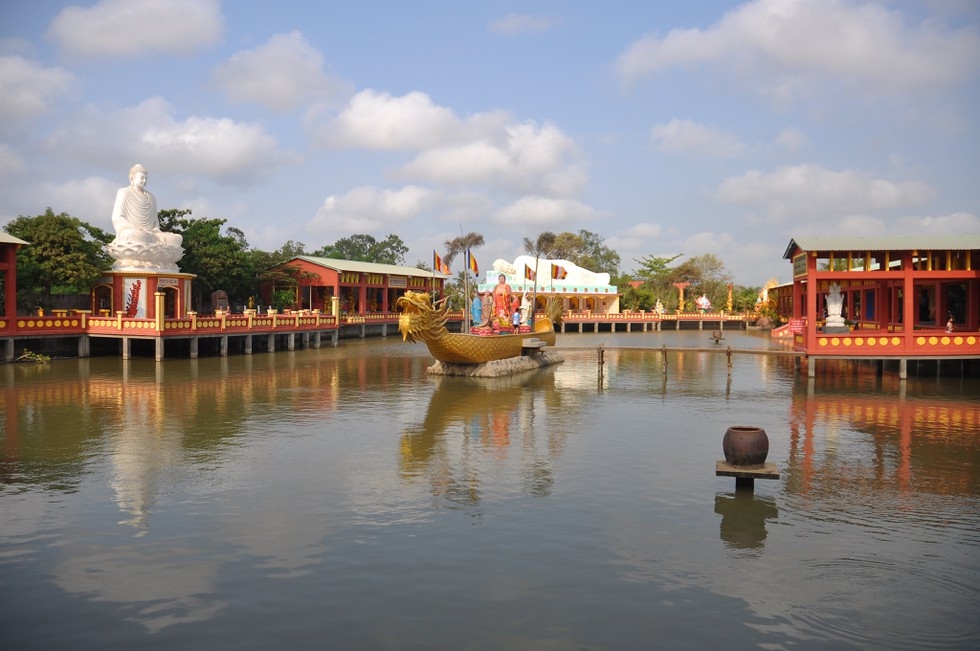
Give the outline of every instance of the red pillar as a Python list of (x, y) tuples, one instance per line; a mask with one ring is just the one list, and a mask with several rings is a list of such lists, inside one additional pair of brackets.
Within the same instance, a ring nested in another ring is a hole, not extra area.
[(4, 252), (3, 259), (5, 290), (5, 296), (4, 315), (11, 318), (17, 316), (16, 305), (17, 290), (16, 275), (16, 252), (19, 245), (13, 244), (7, 244), (2, 247)]

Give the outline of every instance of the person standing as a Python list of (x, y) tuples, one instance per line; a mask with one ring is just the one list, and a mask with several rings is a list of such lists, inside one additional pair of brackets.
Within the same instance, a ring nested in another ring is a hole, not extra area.
[(471, 308), (472, 325), (477, 326), (482, 325), (482, 300), (478, 292), (472, 299)]

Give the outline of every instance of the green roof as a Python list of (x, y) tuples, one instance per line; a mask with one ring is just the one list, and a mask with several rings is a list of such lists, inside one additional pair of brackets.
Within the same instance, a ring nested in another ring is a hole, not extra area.
[(980, 250), (980, 233), (969, 234), (870, 236), (804, 236), (791, 239), (784, 254), (784, 259), (790, 259), (797, 247), (804, 251), (824, 251), (828, 252), (863, 251), (948, 250)]
[(443, 278), (448, 277), (443, 274), (412, 267), (366, 262), (307, 256), (298, 256), (293, 259), (305, 261), (312, 264), (324, 267), (340, 272), (351, 272), (432, 278), (433, 275)]

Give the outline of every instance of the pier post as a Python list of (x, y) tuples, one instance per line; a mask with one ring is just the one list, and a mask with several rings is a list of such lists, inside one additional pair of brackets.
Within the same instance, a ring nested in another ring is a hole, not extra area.
[(78, 358), (85, 358), (89, 357), (91, 352), (90, 347), (90, 339), (88, 335), (84, 334), (79, 337), (78, 344)]
[(899, 361), (899, 378), (902, 380), (906, 380), (908, 376), (907, 371), (907, 362), (908, 362), (907, 358), (901, 358)]
[(227, 357), (228, 353), (228, 349), (229, 337), (226, 335), (220, 337), (220, 356)]
[(250, 333), (249, 335), (245, 335), (244, 347), (244, 351), (246, 355), (251, 355), (253, 351), (253, 337)]
[(197, 359), (199, 355), (199, 336), (193, 336), (190, 340), (190, 349), (189, 351), (190, 359)]
[(155, 337), (155, 361), (159, 362), (163, 361), (164, 357), (164, 337)]
[(129, 360), (131, 357), (131, 352), (130, 341), (129, 337), (123, 337), (121, 340), (121, 346), (122, 358), (125, 360)]

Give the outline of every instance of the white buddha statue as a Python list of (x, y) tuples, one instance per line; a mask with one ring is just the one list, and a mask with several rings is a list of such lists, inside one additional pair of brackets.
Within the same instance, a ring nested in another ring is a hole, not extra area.
[(108, 253), (114, 259), (113, 270), (139, 270), (179, 272), (176, 262), (183, 256), (182, 238), (179, 234), (163, 232), (160, 228), (156, 203), (154, 195), (145, 189), (148, 176), (147, 170), (141, 164), (135, 164), (129, 174), (130, 186), (118, 190), (112, 214), (112, 221), (117, 236), (108, 246)]

